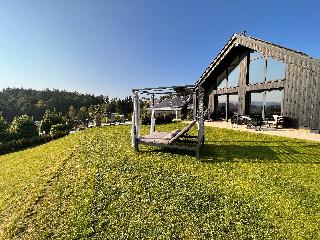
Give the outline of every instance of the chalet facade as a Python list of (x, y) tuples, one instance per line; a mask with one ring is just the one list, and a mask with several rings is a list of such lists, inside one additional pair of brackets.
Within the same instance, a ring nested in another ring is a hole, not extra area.
[[(219, 113), (219, 106), (224, 105), (225, 114), (227, 120), (230, 106), (230, 99), (233, 99), (234, 112), (240, 115), (248, 115), (256, 111), (257, 106), (261, 106), (263, 118), (268, 108), (271, 114), (275, 111), (271, 104), (269, 107), (266, 101), (268, 97), (270, 102), (278, 101), (280, 105), (277, 114), (282, 115), (289, 119), (293, 125), (306, 128), (320, 130), (320, 60), (312, 58), (303, 53), (255, 38), (238, 34), (234, 34), (221, 51), (201, 76), (197, 82), (197, 86), (204, 88), (204, 93), (205, 105), (208, 109), (210, 118), (217, 118)], [(258, 95), (262, 101), (261, 105), (254, 106), (254, 100)], [(223, 103), (218, 99), (223, 99)]]

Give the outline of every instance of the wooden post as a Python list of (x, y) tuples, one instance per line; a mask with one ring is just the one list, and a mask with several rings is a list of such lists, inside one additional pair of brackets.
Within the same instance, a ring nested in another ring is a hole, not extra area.
[(137, 137), (138, 141), (140, 137), (140, 104), (139, 95), (137, 91), (136, 95), (137, 93), (136, 100), (136, 109), (137, 107), (136, 121)]
[(249, 51), (247, 52), (246, 52), (241, 56), (241, 60), (239, 64), (240, 69), (239, 82), (238, 102), (238, 114), (240, 115), (244, 115), (248, 113), (249, 111), (248, 96), (248, 92), (246, 92), (246, 85), (248, 84), (249, 74), (250, 55)]
[(140, 114), (140, 110), (139, 97), (138, 92), (134, 92), (133, 97), (133, 104), (134, 110), (132, 120), (132, 146), (136, 149), (134, 150), (138, 151), (139, 135)]
[(204, 114), (203, 110), (204, 110), (203, 102), (203, 98), (204, 92), (200, 85), (199, 87), (198, 92), (198, 114), (197, 118), (198, 132), (198, 143), (196, 151), (196, 158), (199, 159), (200, 157), (200, 146), (201, 148), (204, 144)]
[(154, 108), (152, 108), (151, 117), (150, 131), (150, 135), (151, 134), (155, 132), (155, 118), (154, 114), (155, 116), (155, 112)]
[[(266, 91), (264, 91), (263, 94), (263, 99), (262, 114), (262, 118), (265, 122), (266, 119), (266, 115), (265, 117), (266, 113)], [(264, 82), (267, 82), (267, 68), (268, 62), (266, 57), (265, 56), (264, 72)]]
[(229, 106), (229, 94), (226, 94), (226, 98), (225, 113), (225, 122), (229, 121), (228, 120), (228, 116)]
[[(136, 148), (136, 133), (135, 118), (135, 111), (134, 109), (132, 116), (132, 129), (131, 133), (132, 139), (132, 147), (135, 148)], [(133, 97), (133, 104), (134, 102), (134, 95)]]
[(285, 115), (284, 114), (284, 99), (285, 93), (284, 95), (285, 90), (283, 88), (282, 92), (282, 96), (281, 107), (281, 116)]
[(266, 115), (265, 117), (266, 113), (266, 91), (265, 91), (261, 94), (263, 94), (263, 99), (262, 114), (262, 118), (265, 122), (266, 118)]
[[(226, 98), (225, 111), (225, 122), (229, 121), (228, 120), (229, 103), (229, 94), (226, 94)], [(228, 71), (228, 67), (230, 66), (227, 66), (226, 71), (226, 88), (228, 88), (228, 73), (229, 75)]]
[(196, 120), (197, 116), (197, 94), (195, 91), (193, 94), (193, 120)]
[(151, 135), (154, 131), (155, 133), (155, 118), (154, 103), (154, 94), (152, 94), (151, 99), (151, 110), (152, 108), (151, 112), (152, 110), (151, 115), (151, 120), (150, 129), (150, 133)]

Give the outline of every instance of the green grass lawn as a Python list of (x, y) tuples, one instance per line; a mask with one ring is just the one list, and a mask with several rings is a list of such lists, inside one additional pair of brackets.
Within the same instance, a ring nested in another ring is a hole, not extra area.
[[(199, 239), (209, 238), (224, 239), (303, 239), (320, 239), (320, 144), (314, 142), (257, 134), (211, 128), (206, 128), (206, 145), (202, 153), (201, 161), (195, 160), (194, 153), (173, 151), (165, 151), (149, 147), (142, 147), (140, 152), (136, 153), (131, 148), (130, 126), (112, 126), (101, 128), (89, 129), (28, 150), (0, 156), (0, 239), (104, 239), (139, 239), (143, 238), (164, 239), (174, 238)], [(165, 126), (159, 126), (159, 130), (182, 128), (178, 123)]]

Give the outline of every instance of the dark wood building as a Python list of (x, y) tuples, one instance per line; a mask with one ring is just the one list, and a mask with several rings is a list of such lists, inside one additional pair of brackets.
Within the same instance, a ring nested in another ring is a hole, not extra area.
[[(312, 58), (306, 54), (255, 38), (246, 36), (241, 34), (234, 34), (201, 76), (196, 85), (203, 87), (205, 94), (205, 103), (208, 109), (210, 118), (216, 118), (218, 114), (221, 103), (218, 98), (224, 97), (226, 116), (228, 119), (229, 98), (236, 100), (236, 112), (241, 115), (248, 115), (254, 110), (253, 106), (254, 98), (260, 94), (262, 101), (261, 108), (265, 111), (268, 107), (265, 100), (268, 95), (270, 102), (275, 101), (280, 99), (281, 105), (281, 114), (289, 119), (297, 126), (312, 129), (320, 129), (320, 60)], [(277, 96), (275, 100), (272, 96)]]

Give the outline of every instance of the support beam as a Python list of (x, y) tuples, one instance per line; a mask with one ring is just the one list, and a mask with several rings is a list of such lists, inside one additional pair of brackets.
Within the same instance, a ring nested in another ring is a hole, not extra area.
[(266, 113), (266, 91), (265, 91), (261, 94), (263, 94), (263, 99), (262, 114), (262, 119), (265, 120), (266, 120), (266, 115), (265, 117)]
[(193, 120), (196, 120), (197, 110), (197, 95), (194, 91), (193, 96)]
[(204, 95), (204, 91), (201, 86), (200, 88), (199, 86), (198, 93), (198, 114), (197, 118), (198, 124), (198, 144), (196, 154), (197, 159), (199, 159), (200, 155), (200, 147), (203, 147), (204, 145), (204, 111), (203, 113), (204, 108), (203, 103), (204, 103), (203, 99)]
[(229, 94), (227, 94), (226, 97), (225, 114), (225, 122), (229, 121), (228, 120), (228, 116), (229, 106)]
[[(266, 113), (266, 91), (264, 91), (263, 94), (263, 99), (262, 114), (262, 119), (265, 120), (266, 120), (266, 115), (265, 117)], [(264, 83), (267, 82), (267, 69), (268, 61), (266, 57), (264, 57)]]
[(250, 55), (249, 50), (241, 55), (239, 66), (240, 67), (239, 84), (238, 103), (238, 114), (240, 115), (244, 115), (249, 112), (247, 101), (247, 97), (248, 95), (246, 91), (246, 86), (248, 83), (248, 75), (249, 69)]
[[(226, 98), (225, 113), (225, 122), (229, 121), (228, 120), (229, 103), (229, 96), (227, 93)], [(228, 81), (229, 79), (228, 74), (229, 74), (228, 70), (228, 66), (227, 65), (226, 72), (226, 85), (227, 89), (229, 85)]]
[(150, 129), (150, 133), (151, 135), (154, 131), (155, 133), (155, 117), (154, 102), (154, 94), (151, 95), (151, 99), (150, 103), (152, 111), (151, 114), (151, 120)]
[(136, 149), (134, 150), (138, 151), (139, 136), (140, 130), (140, 108), (139, 95), (137, 91), (133, 92), (133, 105), (134, 109), (132, 121), (132, 146)]

